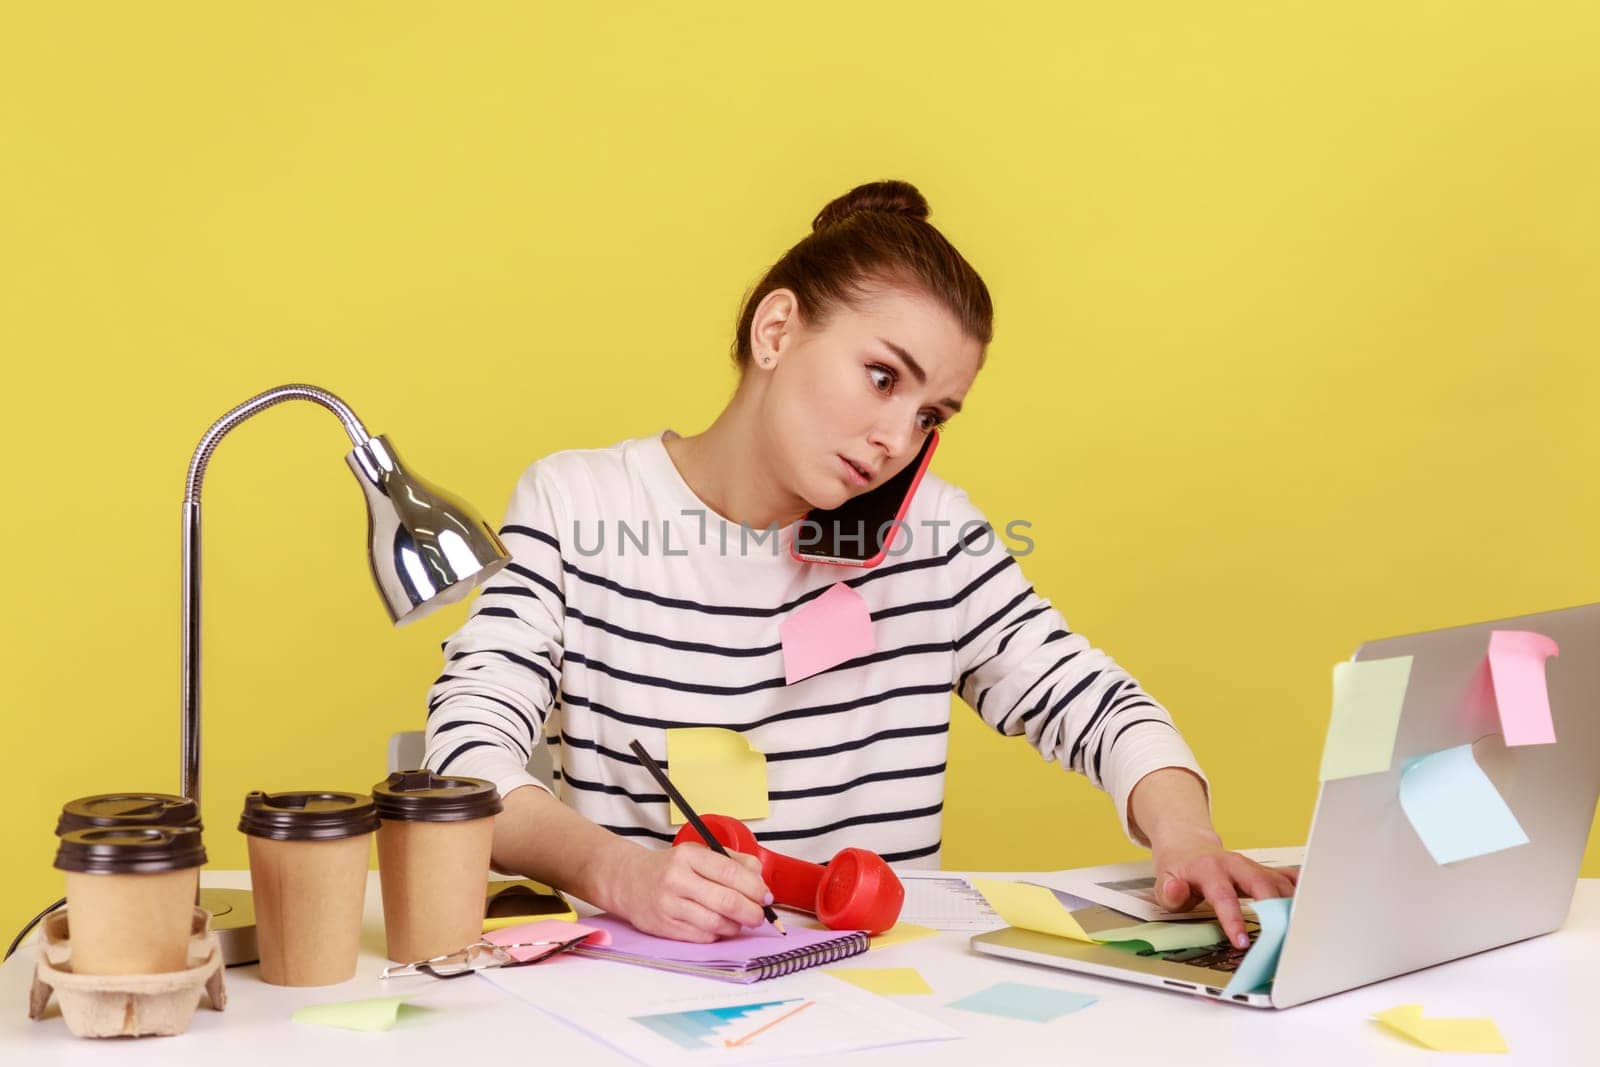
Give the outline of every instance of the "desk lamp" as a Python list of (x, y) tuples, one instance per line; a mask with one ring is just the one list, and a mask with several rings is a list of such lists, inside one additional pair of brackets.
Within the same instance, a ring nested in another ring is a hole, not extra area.
[[(370, 437), (353, 411), (335, 395), (314, 386), (299, 384), (271, 388), (228, 411), (205, 432), (190, 463), (183, 509), (181, 792), (200, 806), (201, 617), (201, 489), (208, 462), (223, 436), (253, 415), (290, 399), (309, 400), (337, 415), (354, 446), (345, 459), (363, 490), (369, 515), (369, 560), (372, 574), (392, 622), (400, 626), (462, 597), (504, 567), (511, 559), (496, 533), (468, 504), (406, 470), (384, 436)], [(206, 889), (200, 893), (200, 905), (211, 911), (227, 965), (257, 960), (253, 905), (249, 891)]]

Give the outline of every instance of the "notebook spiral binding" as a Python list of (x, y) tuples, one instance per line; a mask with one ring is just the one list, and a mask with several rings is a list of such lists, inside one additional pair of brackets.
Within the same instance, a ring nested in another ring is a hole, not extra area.
[(775, 954), (760, 959), (760, 967), (756, 977), (759, 981), (781, 976), (814, 966), (829, 963), (865, 952), (869, 946), (869, 936), (864, 932), (857, 931), (836, 941)]

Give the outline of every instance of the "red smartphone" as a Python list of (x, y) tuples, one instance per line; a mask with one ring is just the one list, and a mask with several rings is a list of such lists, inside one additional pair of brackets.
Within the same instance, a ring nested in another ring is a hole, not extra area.
[(835, 509), (810, 511), (800, 524), (791, 547), (791, 555), (798, 561), (870, 568), (884, 561), (896, 536), (901, 534), (904, 517), (938, 442), (939, 434), (937, 430), (929, 433), (917, 456), (901, 471), (881, 486), (851, 498)]

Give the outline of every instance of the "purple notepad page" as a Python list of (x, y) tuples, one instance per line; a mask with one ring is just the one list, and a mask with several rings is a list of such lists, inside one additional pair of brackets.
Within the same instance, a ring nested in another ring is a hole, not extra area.
[(755, 931), (710, 943), (692, 943), (657, 937), (640, 932), (625, 920), (603, 914), (583, 918), (584, 926), (607, 931), (611, 938), (608, 951), (649, 959), (737, 968), (750, 965), (761, 959), (849, 938), (857, 932), (792, 927), (786, 937), (767, 924)]

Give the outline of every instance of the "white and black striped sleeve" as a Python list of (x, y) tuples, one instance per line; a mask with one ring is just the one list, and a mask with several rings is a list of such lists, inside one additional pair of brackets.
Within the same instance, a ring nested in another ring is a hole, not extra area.
[(1002, 735), (1023, 735), (1045, 757), (1081, 773), (1113, 799), (1124, 833), (1138, 845), (1147, 846), (1128, 826), (1128, 798), (1137, 782), (1149, 772), (1168, 766), (1185, 767), (1207, 780), (1166, 710), (1108, 655), (1070, 628), (1060, 612), (1031, 586), (1007, 546), (1021, 548), (1017, 538), (1002, 538), (964, 492), (952, 486), (940, 516), (949, 519), (956, 541), (949, 567), (955, 618), (955, 688), (961, 698)]
[(526, 469), (514, 489), (500, 534), (513, 560), (482, 588), (465, 623), (443, 644), (444, 670), (429, 690), (424, 765), (433, 770), (494, 781), (502, 796), (525, 784), (552, 790), (527, 771), (527, 764), (559, 691), (565, 618), (565, 594), (557, 523), (559, 494), (538, 462)]

